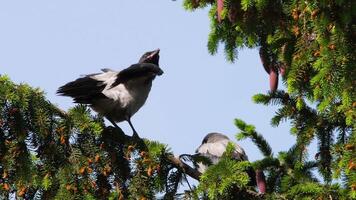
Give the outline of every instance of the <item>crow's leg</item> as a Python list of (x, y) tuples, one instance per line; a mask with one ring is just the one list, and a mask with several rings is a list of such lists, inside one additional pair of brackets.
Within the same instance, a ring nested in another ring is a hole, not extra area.
[(143, 139), (140, 138), (131, 121), (129, 117), (128, 116), (127, 120), (129, 124), (133, 131), (133, 133), (132, 138), (131, 136), (133, 142), (138, 145), (139, 146), (137, 146), (140, 151), (148, 151), (148, 149)]
[(115, 121), (108, 117), (106, 117), (112, 124), (115, 128), (121, 129), (115, 122)]
[(133, 137), (135, 137), (139, 138), (138, 134), (133, 125), (129, 117), (127, 120), (129, 124), (133, 131)]

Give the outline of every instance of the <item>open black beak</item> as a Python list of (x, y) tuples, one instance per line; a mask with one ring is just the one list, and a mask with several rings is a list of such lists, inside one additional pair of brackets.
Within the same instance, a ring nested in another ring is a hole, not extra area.
[(143, 54), (139, 60), (139, 63), (151, 63), (157, 65), (159, 65), (159, 57), (160, 57), (159, 55), (160, 49), (155, 49), (157, 50), (150, 51)]
[(161, 49), (157, 49), (153, 51), (147, 58), (151, 58), (157, 56), (159, 54), (160, 50)]

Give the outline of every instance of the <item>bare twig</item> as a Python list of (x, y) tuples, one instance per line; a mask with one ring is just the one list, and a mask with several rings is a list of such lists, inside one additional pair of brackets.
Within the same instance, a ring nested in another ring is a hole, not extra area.
[(183, 170), (183, 172), (190, 176), (191, 177), (199, 181), (201, 173), (185, 163), (180, 160), (180, 159), (173, 156), (170, 156), (166, 158), (174, 165), (179, 168)]

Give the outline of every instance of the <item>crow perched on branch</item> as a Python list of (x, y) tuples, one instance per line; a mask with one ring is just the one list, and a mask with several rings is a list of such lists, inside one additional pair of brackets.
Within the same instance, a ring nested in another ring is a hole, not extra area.
[(118, 127), (116, 123), (117, 122), (127, 121), (132, 129), (133, 131), (133, 135), (138, 137), (138, 135), (130, 120), (133, 115), (142, 107), (146, 100), (151, 89), (152, 83), (156, 76), (162, 75), (163, 71), (159, 66), (159, 49), (153, 51), (147, 52), (141, 57), (138, 63), (120, 71), (116, 71), (109, 69), (102, 69), (102, 73), (90, 74), (68, 83), (58, 89), (57, 93), (64, 96), (72, 97), (75, 103), (88, 104), (92, 109), (106, 117), (115, 127)]
[[(210, 160), (212, 164), (217, 164), (225, 151), (229, 142), (231, 142), (234, 144), (235, 150), (233, 154), (234, 159), (241, 161), (247, 161), (248, 158), (243, 148), (229, 139), (227, 136), (220, 133), (208, 133), (204, 138), (201, 145), (196, 150), (197, 155), (205, 157)], [(259, 188), (260, 193), (266, 193), (266, 184), (264, 175), (261, 170), (256, 170), (256, 173), (252, 167), (247, 171), (250, 178), (250, 185), (255, 186)], [(202, 173), (206, 170), (208, 166), (207, 166), (202, 163), (198, 163), (198, 171)]]

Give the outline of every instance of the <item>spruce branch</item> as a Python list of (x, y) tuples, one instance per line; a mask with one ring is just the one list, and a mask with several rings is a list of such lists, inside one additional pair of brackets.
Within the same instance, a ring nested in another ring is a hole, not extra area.
[(269, 144), (268, 143), (261, 134), (259, 134), (255, 131), (255, 127), (251, 125), (246, 124), (245, 122), (240, 119), (235, 119), (235, 125), (242, 131), (236, 135), (237, 140), (239, 140), (249, 138), (252, 140), (259, 149), (264, 156), (267, 157), (271, 157), (272, 155), (272, 150)]

